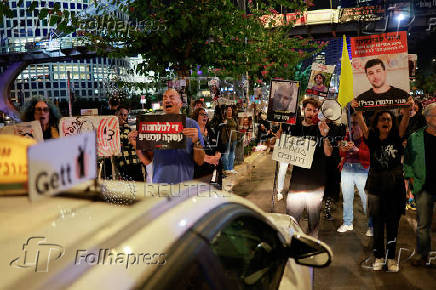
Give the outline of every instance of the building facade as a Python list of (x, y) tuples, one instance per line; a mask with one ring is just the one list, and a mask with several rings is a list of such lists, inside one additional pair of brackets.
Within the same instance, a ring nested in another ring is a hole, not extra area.
[[(49, 63), (29, 65), (17, 78), (10, 89), (11, 99), (21, 103), (33, 97), (43, 97), (54, 100), (67, 99), (69, 95), (68, 80), (68, 71), (70, 76), (70, 83), (71, 91), (74, 97), (91, 98), (107, 98), (115, 81), (127, 81), (131, 78), (128, 73), (131, 66), (129, 59), (114, 59), (103, 57), (94, 57)], [(9, 0), (9, 4), (14, 14), (13, 18), (4, 18), (2, 24), (0, 21), (0, 34), (1, 38), (0, 49), (0, 54), (19, 53), (37, 53), (43, 50), (53, 53), (60, 49), (63, 43), (73, 43), (76, 38), (75, 33), (67, 36), (59, 36), (53, 26), (50, 26), (47, 20), (38, 20), (38, 13), (41, 8), (53, 8), (55, 3), (59, 3), (61, 9), (76, 13), (92, 10), (92, 0), (77, 0), (37, 1), (38, 6), (32, 13), (25, 10), (33, 1), (24, 1), (23, 5), (18, 7), (18, 0)]]

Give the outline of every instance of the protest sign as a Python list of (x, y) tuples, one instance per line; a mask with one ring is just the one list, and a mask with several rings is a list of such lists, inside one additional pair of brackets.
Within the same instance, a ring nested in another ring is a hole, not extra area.
[(27, 180), (27, 147), (36, 144), (36, 141), (32, 139), (20, 136), (8, 135), (0, 135), (0, 184), (4, 184), (25, 183)]
[(136, 142), (136, 146), (138, 150), (149, 151), (156, 149), (164, 150), (167, 149), (182, 149), (186, 148), (186, 138), (182, 131), (186, 126), (186, 117), (182, 115), (166, 114), (168, 115), (141, 115), (137, 117), (137, 124), (138, 136)]
[(417, 54), (410, 54), (408, 55), (408, 59), (409, 75), (410, 79), (415, 79), (416, 72), (417, 60)]
[(306, 91), (307, 94), (317, 95), (323, 97), (327, 97), (331, 79), (336, 65), (326, 65), (317, 63), (313, 63), (312, 66), (311, 74)]
[(394, 109), (405, 105), (409, 96), (410, 87), (407, 42), (407, 31), (394, 32), (350, 38), (351, 44), (354, 95), (359, 104), (358, 110)]
[(239, 132), (244, 133), (244, 143), (243, 141), (244, 146), (248, 146), (253, 136), (253, 117), (252, 113), (243, 112), (239, 112), (238, 115), (238, 122)]
[(40, 122), (38, 121), (34, 121), (30, 122), (23, 122), (12, 125), (6, 126), (0, 129), (0, 134), (6, 134), (17, 135), (31, 138), (39, 142), (43, 141), (43, 134)]
[(291, 124), (295, 124), (297, 112), (299, 86), (299, 82), (287, 80), (271, 80), (270, 93), (267, 114), (267, 120), (275, 122), (285, 122)]
[(61, 118), (59, 128), (60, 126), (60, 136), (66, 136), (77, 135), (88, 132), (96, 131), (97, 137), (97, 152), (98, 156), (113, 156), (121, 154), (120, 133), (118, 119), (116, 116), (84, 116), (80, 117), (67, 117)]
[(316, 146), (316, 142), (313, 140), (307, 138), (288, 135), (286, 134), (282, 134), (278, 144), (276, 144), (273, 151), (272, 160), (289, 163), (302, 168), (311, 168), (311, 167)]
[(64, 190), (66, 190), (85, 181), (96, 177), (96, 136), (94, 131), (83, 134), (50, 140), (29, 147), (27, 151), (28, 161), (28, 184), (29, 198), (33, 201), (45, 195), (53, 195)]

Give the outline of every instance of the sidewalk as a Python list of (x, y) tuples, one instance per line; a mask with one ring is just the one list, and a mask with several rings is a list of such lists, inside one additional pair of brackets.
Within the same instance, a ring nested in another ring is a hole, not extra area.
[(227, 175), (227, 177), (223, 179), (223, 190), (231, 192), (235, 186), (239, 184), (244, 181), (247, 181), (251, 183), (253, 170), (257, 164), (261, 163), (266, 158), (271, 158), (271, 154), (267, 155), (266, 151), (257, 151), (259, 152), (254, 152), (249, 156), (244, 158), (244, 162), (241, 164), (235, 165), (234, 169), (239, 173), (235, 174), (231, 174)]

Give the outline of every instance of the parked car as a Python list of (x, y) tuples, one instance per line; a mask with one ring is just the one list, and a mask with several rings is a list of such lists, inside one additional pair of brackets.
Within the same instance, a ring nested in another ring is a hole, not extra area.
[(324, 267), (331, 262), (332, 252), (326, 244), (303, 233), (294, 219), (288, 215), (264, 212), (246, 199), (213, 189), (205, 184), (192, 182), (181, 185), (155, 185), (117, 181), (106, 181), (96, 189), (91, 183), (76, 187), (57, 196), (46, 197), (32, 204), (25, 196), (0, 196), (0, 255), (1, 289), (235, 289), (312, 289), (311, 268), (305, 266)]

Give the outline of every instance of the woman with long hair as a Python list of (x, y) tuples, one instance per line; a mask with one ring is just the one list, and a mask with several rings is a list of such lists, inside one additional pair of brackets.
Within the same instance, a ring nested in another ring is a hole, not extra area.
[(221, 158), (221, 154), (218, 150), (217, 145), (217, 140), (215, 134), (209, 134), (210, 129), (208, 129), (208, 115), (204, 108), (196, 108), (193, 113), (193, 119), (199, 123), (200, 131), (203, 136), (205, 147), (204, 145), (205, 155), (204, 162), (202, 166), (195, 165), (194, 174), (194, 179), (206, 179), (212, 183), (217, 185), (218, 188), (221, 189), (222, 183), (222, 165), (220, 161)]
[[(365, 141), (369, 148), (370, 154), (370, 168), (365, 188), (368, 194), (368, 205), (369, 215), (373, 220), (373, 228), (374, 232), (373, 245), (375, 260), (373, 264), (373, 271), (381, 271), (387, 263), (388, 272), (399, 272), (399, 265), (395, 259), (396, 253), (396, 246), (400, 217), (405, 211), (406, 194), (404, 185), (403, 166), (401, 158), (404, 153), (403, 141), (407, 128), (410, 116), (409, 112), (414, 101), (409, 97), (408, 107), (404, 109), (403, 117), (398, 127), (394, 114), (390, 111), (379, 111), (375, 113), (370, 128), (367, 127), (361, 111), (356, 113), (358, 123), (363, 133)], [(352, 107), (358, 107), (357, 100), (352, 100)], [(386, 248), (384, 240), (385, 225), (386, 227)]]
[(46, 100), (34, 98), (28, 102), (22, 115), (22, 121), (28, 122), (35, 121), (39, 121), (43, 132), (43, 139), (46, 140), (46, 139), (59, 138), (59, 133), (58, 126), (60, 118), (60, 114), (57, 108), (50, 102)]

